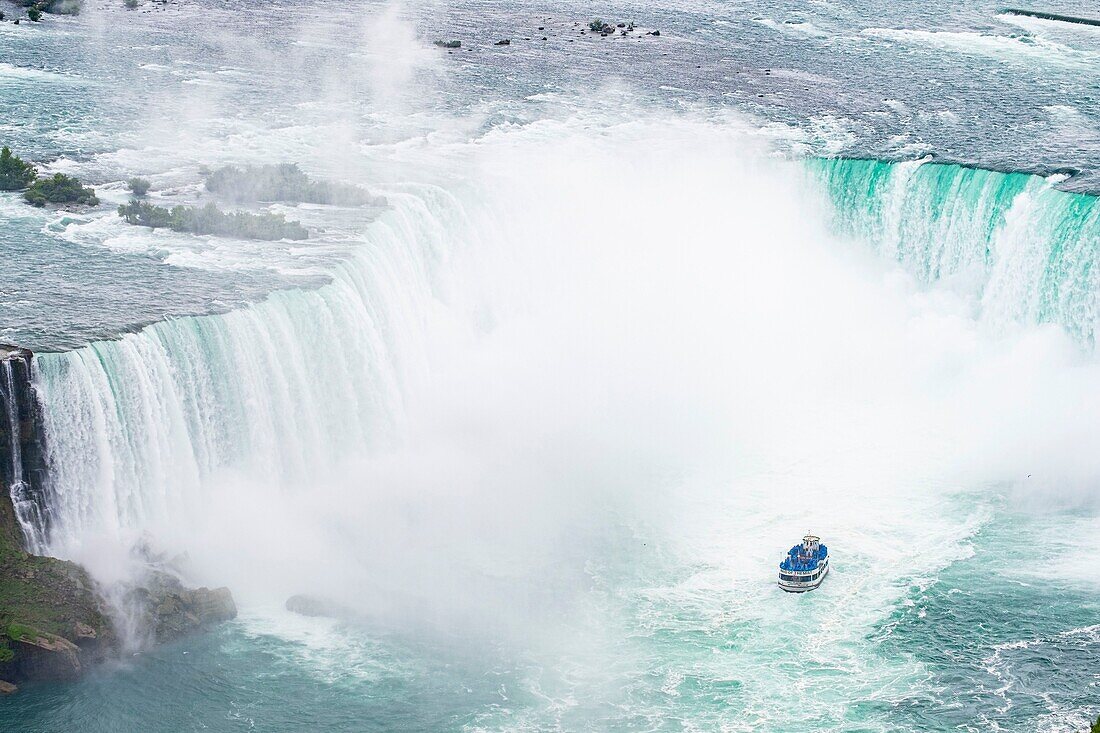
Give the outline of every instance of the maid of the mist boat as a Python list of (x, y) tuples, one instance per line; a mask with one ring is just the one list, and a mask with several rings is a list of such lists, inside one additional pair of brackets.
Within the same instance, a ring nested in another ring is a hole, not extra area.
[(781, 562), (778, 584), (781, 589), (790, 592), (803, 592), (813, 590), (819, 586), (829, 571), (829, 556), (827, 547), (821, 542), (819, 537), (807, 533), (803, 538), (802, 543), (791, 548), (786, 558)]

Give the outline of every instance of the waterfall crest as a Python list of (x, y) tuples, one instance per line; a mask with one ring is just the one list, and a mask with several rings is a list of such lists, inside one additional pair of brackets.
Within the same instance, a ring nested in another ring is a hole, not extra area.
[(394, 198), (394, 208), (377, 221), (356, 253), (336, 268), (331, 283), (317, 289), (274, 292), (264, 301), (227, 314), (171, 319), (121, 337), (66, 352), (40, 354), (35, 360), (35, 382), (43, 404), (51, 487), (55, 487), (56, 528), (50, 539), (51, 551), (65, 557), (77, 555), (81, 539), (93, 535), (114, 541), (132, 542), (134, 528), (186, 526), (191, 513), (202, 512), (213, 473), (231, 470), (270, 485), (272, 491), (308, 480), (318, 465), (386, 441), (402, 412), (401, 384), (416, 346), (417, 322), (432, 296), (431, 270), (442, 223), (424, 212), (425, 200), (439, 193), (435, 190)]
[(899, 262), (926, 282), (960, 279), (976, 287), (980, 295), (981, 317), (997, 325), (1055, 323), (1084, 343), (1093, 345), (1100, 320), (1097, 297), (1100, 286), (1100, 207), (1095, 196), (1060, 191), (1055, 186), (1059, 179), (920, 161), (893, 163), (875, 160), (819, 159), (808, 162), (811, 171), (824, 185), (835, 211), (835, 224), (840, 231), (870, 243), (885, 256)]

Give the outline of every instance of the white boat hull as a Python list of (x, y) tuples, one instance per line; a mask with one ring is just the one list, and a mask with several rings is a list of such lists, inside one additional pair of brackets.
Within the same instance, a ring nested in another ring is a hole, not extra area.
[(810, 591), (815, 589), (820, 586), (828, 573), (830, 567), (828, 557), (822, 564), (816, 578), (804, 580), (785, 580), (781, 577), (778, 584), (781, 589), (787, 592), (797, 593)]

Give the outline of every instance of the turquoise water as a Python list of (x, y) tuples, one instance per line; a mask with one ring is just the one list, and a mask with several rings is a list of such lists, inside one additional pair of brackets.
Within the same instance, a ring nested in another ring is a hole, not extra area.
[(1005, 323), (1056, 323), (1091, 345), (1100, 316), (1097, 293), (1100, 288), (1100, 271), (1095, 267), (1100, 250), (1100, 211), (1096, 197), (1057, 190), (1053, 181), (1020, 173), (1006, 173), (941, 164), (892, 164), (868, 160), (821, 160), (810, 162), (811, 170), (821, 178), (838, 213), (837, 226), (846, 233), (875, 243), (883, 254), (897, 260), (927, 283), (972, 275), (980, 280), (984, 316)]
[[(0, 66), (0, 97), (15, 111), (0, 130), (18, 152), (93, 183), (105, 204), (76, 214), (31, 210), (9, 193), (0, 198), (0, 337), (42, 349), (36, 369), (51, 468), (49, 552), (86, 563), (107, 589), (133, 572), (130, 546), (141, 540), (177, 557), (187, 582), (232, 587), (242, 616), (215, 632), (117, 660), (71, 685), (35, 685), (0, 701), (0, 728), (23, 731), (706, 730), (782, 731), (1079, 730), (1096, 714), (1098, 596), (1095, 591), (1100, 373), (1095, 361), (1098, 231), (1095, 181), (1095, 34), (1061, 24), (1006, 19), (989, 3), (916, 17), (894, 5), (608, 7), (661, 37), (600, 39), (580, 34), (591, 7), (481, 4), (399, 8), (280, 2), (255, 13), (206, 2), (135, 11), (91, 2), (83, 16), (0, 26), (10, 56)], [(384, 210), (261, 204), (311, 227), (308, 243), (246, 242), (128, 228), (112, 214), (131, 174), (150, 178), (156, 203), (204, 202), (200, 164), (284, 162), (387, 196)], [(824, 536), (835, 569), (817, 592), (791, 597), (774, 586), (777, 561), (807, 528)], [(299, 618), (282, 606), (296, 592), (328, 597), (344, 609), (339, 620)], [(461, 54), (432, 47), (436, 37), (462, 37)]]

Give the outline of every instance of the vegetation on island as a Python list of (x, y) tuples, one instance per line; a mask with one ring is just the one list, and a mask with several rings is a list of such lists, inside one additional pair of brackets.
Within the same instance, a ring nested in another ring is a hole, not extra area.
[(295, 164), (259, 165), (242, 167), (225, 166), (207, 174), (206, 183), (207, 190), (233, 202), (256, 202), (275, 201), (353, 206), (379, 202), (365, 190), (355, 185), (313, 180)]
[(132, 193), (138, 197), (142, 197), (147, 194), (151, 187), (151, 182), (145, 179), (138, 177), (128, 179), (127, 186)]
[(1098, 716), (1096, 721), (1091, 725), (1090, 729), (1090, 733), (1100, 733), (1100, 716)]
[(303, 240), (308, 238), (308, 230), (297, 221), (287, 221), (282, 214), (269, 213), (255, 214), (247, 212), (224, 212), (212, 202), (200, 207), (178, 205), (170, 209), (134, 199), (127, 204), (119, 206), (118, 213), (127, 223), (155, 228), (166, 228), (179, 232), (265, 240), (269, 241), (282, 239)]
[(36, 168), (12, 153), (9, 147), (5, 146), (0, 151), (0, 191), (24, 191), (23, 196), (28, 203), (40, 207), (50, 204), (60, 205), (67, 204), (96, 205), (98, 200), (93, 189), (84, 187), (78, 179), (58, 173), (50, 177), (38, 178)]
[(42, 207), (48, 204), (76, 204), (93, 206), (99, 203), (94, 190), (83, 186), (78, 179), (57, 172), (53, 177), (36, 179), (26, 190), (23, 195), (25, 200), (35, 206)]
[(28, 8), (27, 14), (29, 19), (36, 21), (41, 18), (42, 13), (46, 13), (62, 15), (77, 15), (81, 9), (81, 0), (14, 0), (21, 6)]
[(37, 176), (37, 169), (31, 164), (27, 163), (12, 153), (9, 147), (5, 146), (0, 151), (0, 190), (7, 191), (23, 190), (32, 184)]

